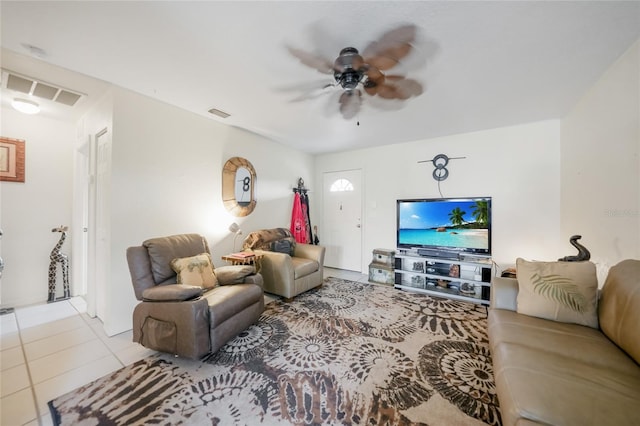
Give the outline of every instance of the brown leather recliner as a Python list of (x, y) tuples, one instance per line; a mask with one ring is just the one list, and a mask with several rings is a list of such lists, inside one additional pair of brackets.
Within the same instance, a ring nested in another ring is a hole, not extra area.
[(216, 351), (228, 341), (257, 321), (264, 310), (263, 282), (261, 274), (256, 274), (252, 267), (242, 266), (226, 266), (215, 268), (214, 272), (218, 285), (211, 289), (177, 283), (177, 276), (171, 265), (172, 260), (210, 253), (206, 239), (197, 234), (183, 234), (146, 240), (141, 246), (129, 247), (126, 254), (136, 298), (141, 301), (133, 311), (133, 340), (148, 348), (189, 358), (197, 359)]

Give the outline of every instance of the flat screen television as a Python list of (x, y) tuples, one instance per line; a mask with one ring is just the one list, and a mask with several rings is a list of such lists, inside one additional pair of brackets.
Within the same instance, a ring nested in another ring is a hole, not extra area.
[(474, 254), (490, 256), (491, 252), (491, 197), (471, 197), (467, 198), (407, 199), (397, 200), (397, 248), (430, 249), (448, 254)]

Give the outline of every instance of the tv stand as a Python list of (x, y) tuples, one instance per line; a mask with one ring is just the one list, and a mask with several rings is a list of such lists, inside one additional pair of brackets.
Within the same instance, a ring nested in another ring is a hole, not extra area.
[(444, 250), (430, 249), (424, 249), (420, 248), (416, 250), (419, 256), (430, 257), (445, 259), (458, 260), (459, 258), (459, 253)]
[(435, 296), (461, 300), (485, 305), (489, 305), (492, 270), (492, 261), (489, 257), (460, 254), (448, 252), (448, 257), (433, 256), (434, 249), (428, 255), (424, 254), (426, 249), (406, 249), (398, 248), (395, 257), (395, 288), (429, 294)]

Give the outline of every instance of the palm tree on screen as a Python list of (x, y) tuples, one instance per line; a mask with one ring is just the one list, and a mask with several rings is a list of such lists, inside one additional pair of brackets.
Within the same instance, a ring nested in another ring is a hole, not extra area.
[(488, 222), (488, 202), (485, 200), (477, 200), (472, 207), (472, 215), (476, 220), (477, 223), (486, 225)]
[(463, 211), (458, 207), (456, 207), (449, 213), (449, 217), (451, 222), (454, 226), (456, 226), (460, 225), (465, 222), (463, 217), (466, 213), (467, 212)]

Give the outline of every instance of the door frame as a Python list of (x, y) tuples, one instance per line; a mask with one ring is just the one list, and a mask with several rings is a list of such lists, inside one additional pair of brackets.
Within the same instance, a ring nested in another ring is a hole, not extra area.
[(327, 227), (326, 223), (325, 210), (327, 199), (325, 191), (325, 175), (334, 173), (359, 172), (360, 188), (360, 202), (359, 209), (360, 231), (360, 236), (358, 244), (359, 245), (358, 250), (360, 254), (360, 258), (358, 268), (354, 271), (362, 273), (364, 271), (363, 266), (364, 252), (363, 254), (364, 240), (364, 236), (366, 227), (364, 213), (365, 186), (364, 181), (364, 168), (347, 168), (340, 170), (327, 170), (321, 172), (322, 192), (322, 207), (323, 215), (322, 223), (324, 228), (324, 232), (327, 232)]

